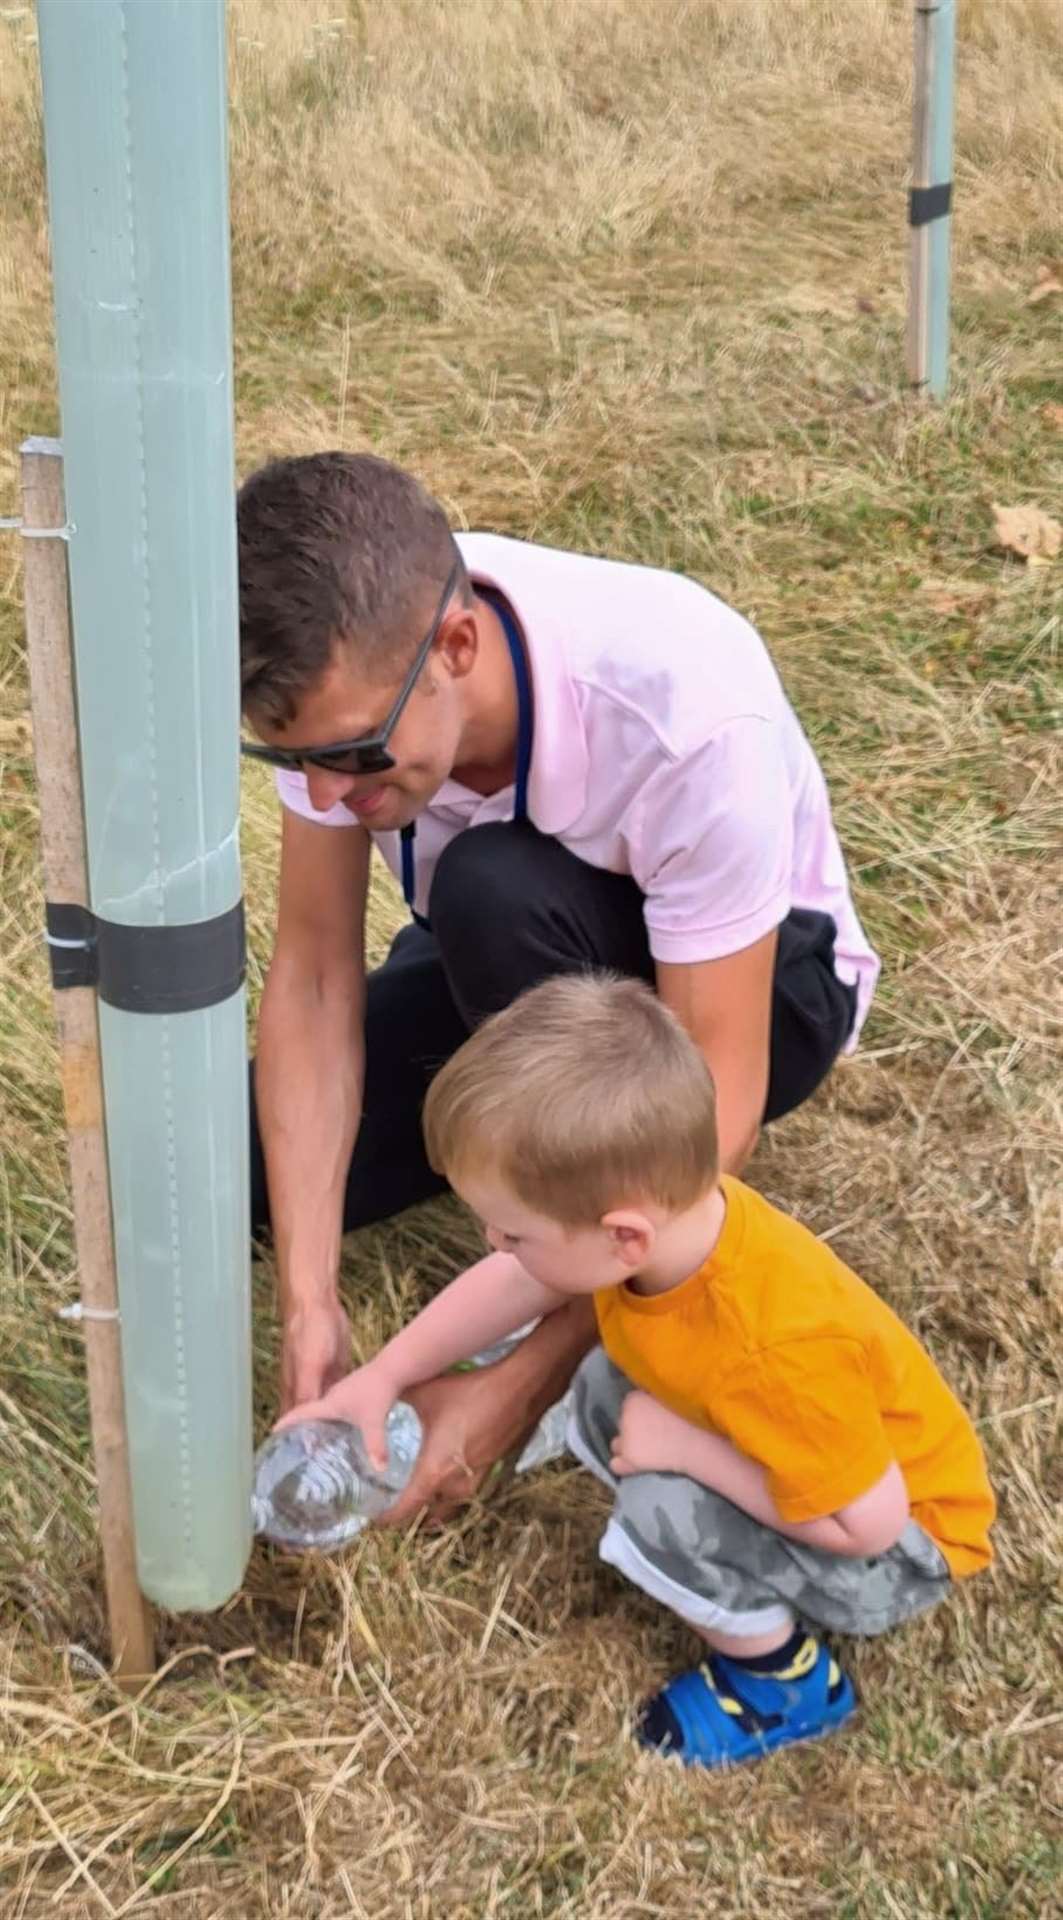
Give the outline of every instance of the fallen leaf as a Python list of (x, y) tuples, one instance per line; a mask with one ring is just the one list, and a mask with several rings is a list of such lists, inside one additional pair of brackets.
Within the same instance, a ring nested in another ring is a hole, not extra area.
[(980, 611), (990, 596), (990, 588), (949, 588), (933, 580), (923, 580), (923, 589), (931, 612), (975, 614)]
[(1053, 295), (1063, 294), (1063, 261), (1053, 261), (1042, 265), (1038, 272), (1034, 285), (1027, 299), (1027, 304), (1036, 304)]
[(1031, 562), (1044, 564), (1058, 556), (1063, 542), (1063, 525), (1034, 506), (1006, 507), (994, 502), (993, 509), (997, 544)]
[(1049, 425), (1063, 430), (1063, 405), (1048, 401), (1041, 409), (1043, 417)]
[(927, 579), (920, 583), (921, 591), (926, 594), (929, 608), (936, 613), (947, 616), (962, 612), (968, 615), (975, 614), (991, 596), (992, 589), (984, 583)]

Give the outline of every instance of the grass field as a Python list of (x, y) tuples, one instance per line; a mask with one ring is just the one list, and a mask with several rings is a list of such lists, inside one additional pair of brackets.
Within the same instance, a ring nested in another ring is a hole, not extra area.
[[(2, 1289), (0, 1296), (0, 1914), (392, 1920), (634, 1920), (634, 1916), (867, 1920), (1019, 1920), (1056, 1911), (1063, 1868), (1060, 1669), (1060, 846), (1060, 585), (1063, 561), (1033, 569), (995, 549), (992, 502), (1062, 510), (1063, 295), (1029, 299), (1042, 269), (1063, 257), (1060, 24), (1056, 0), (966, 0), (960, 11), (953, 394), (940, 411), (914, 402), (903, 387), (904, 205), (910, 114), (910, 9), (899, 1), (397, 0), (238, 1), (230, 24), (238, 462), (332, 445), (369, 447), (418, 469), (460, 523), (690, 570), (760, 624), (828, 772), (863, 914), (886, 965), (864, 1048), (808, 1110), (763, 1140), (752, 1179), (827, 1238), (913, 1324), (978, 1419), (1001, 1503), (996, 1567), (911, 1631), (846, 1651), (865, 1704), (847, 1736), (729, 1779), (695, 1779), (633, 1754), (626, 1719), (642, 1691), (691, 1654), (683, 1631), (596, 1563), (604, 1496), (577, 1470), (549, 1469), (437, 1537), (372, 1538), (343, 1562), (315, 1565), (255, 1552), (243, 1592), (220, 1617), (163, 1621), (163, 1673), (133, 1702), (108, 1682), (80, 1338), (54, 1316), (76, 1287), (41, 914), (16, 541), (0, 550)], [(15, 512), (18, 442), (57, 424), (32, 14), (1, 13), (0, 512)], [(442, 1204), (348, 1245), (345, 1286), (366, 1352), (473, 1244), (457, 1210)], [(267, 783), (248, 777), (245, 849), (256, 986), (268, 959), (278, 820)], [(269, 1275), (257, 1280), (256, 1393), (260, 1427), (275, 1404)], [(381, 885), (372, 936), (380, 952), (398, 909)]]

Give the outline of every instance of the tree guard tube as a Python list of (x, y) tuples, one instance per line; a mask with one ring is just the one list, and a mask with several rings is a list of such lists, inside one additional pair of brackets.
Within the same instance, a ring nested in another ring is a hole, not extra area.
[(251, 1462), (247, 1112), (241, 892), (238, 838), (238, 664), (223, 0), (38, 0), (80, 745), (89, 875), (89, 910), (48, 902), (48, 939), (54, 965), (97, 989), (138, 1567), (143, 1592), (171, 1610), (216, 1608), (239, 1587), (249, 1551)]

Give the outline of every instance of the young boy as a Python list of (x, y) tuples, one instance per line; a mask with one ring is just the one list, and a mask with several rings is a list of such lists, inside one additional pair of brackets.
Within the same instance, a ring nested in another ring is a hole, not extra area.
[(739, 1181), (718, 1175), (713, 1082), (680, 1022), (640, 982), (588, 976), (549, 979), (484, 1024), (439, 1073), (428, 1093), (424, 1119), (429, 1158), (484, 1223), (491, 1254), (457, 1278), (372, 1360), (290, 1418), (335, 1417), (359, 1424), (372, 1456), (384, 1458), (384, 1420), (395, 1398), (578, 1294), (593, 1293), (602, 1343), (577, 1374), (571, 1448), (616, 1496), (600, 1556), (691, 1624), (711, 1649), (703, 1665), (669, 1683), (641, 1709), (639, 1739), (693, 1764), (725, 1766), (833, 1729), (855, 1710), (854, 1689), (820, 1640), (817, 1629), (875, 1635), (924, 1611), (989, 1561), (994, 1502), (976, 1432), (927, 1354), (884, 1303), (821, 1242)]

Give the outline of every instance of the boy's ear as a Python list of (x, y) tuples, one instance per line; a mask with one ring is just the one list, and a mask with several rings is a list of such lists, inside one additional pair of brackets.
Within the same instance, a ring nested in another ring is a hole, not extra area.
[(656, 1235), (656, 1229), (646, 1215), (634, 1209), (616, 1209), (603, 1216), (600, 1224), (610, 1237), (616, 1252), (626, 1265), (636, 1269), (645, 1263), (652, 1249)]

